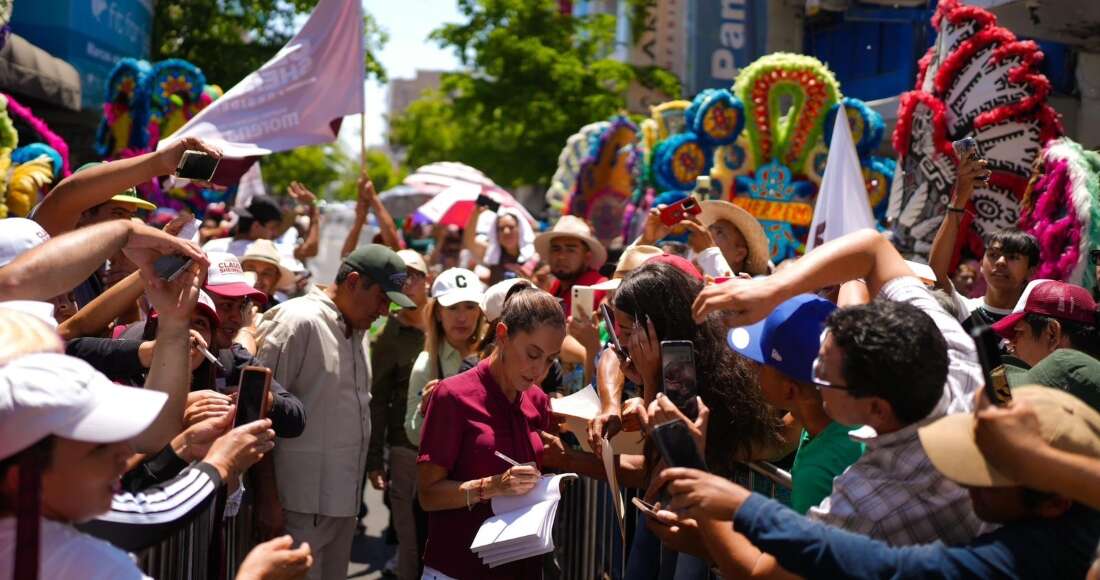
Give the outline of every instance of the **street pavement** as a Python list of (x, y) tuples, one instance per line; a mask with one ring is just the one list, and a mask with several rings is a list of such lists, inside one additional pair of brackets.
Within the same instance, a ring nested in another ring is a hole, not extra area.
[(389, 513), (383, 502), (382, 493), (367, 484), (364, 494), (368, 508), (368, 514), (365, 519), (366, 535), (357, 535), (353, 541), (351, 560), (346, 577), (358, 580), (374, 580), (384, 578), (382, 571), (386, 562), (395, 551), (396, 546), (387, 546), (383, 538), (383, 532), (388, 525)]

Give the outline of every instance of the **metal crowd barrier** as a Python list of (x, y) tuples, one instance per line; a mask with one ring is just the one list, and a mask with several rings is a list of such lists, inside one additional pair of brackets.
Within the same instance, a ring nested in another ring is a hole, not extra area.
[[(609, 484), (604, 481), (582, 477), (563, 491), (553, 532), (556, 549), (547, 563), (546, 580), (622, 579), (638, 516), (630, 498), (642, 495), (639, 490), (628, 488), (622, 490), (624, 505), (624, 530), (620, 531), (613, 505)], [(214, 532), (216, 502), (211, 502), (210, 507), (186, 526), (159, 544), (141, 552), (138, 557), (140, 567), (145, 574), (157, 580), (216, 580), (209, 577), (208, 566), (211, 556), (210, 543)], [(224, 528), (222, 541), (227, 569), (226, 578), (235, 578), (237, 568), (254, 545), (252, 530), (252, 507), (247, 495), (237, 515), (223, 521)], [(791, 483), (790, 474), (770, 464), (759, 462), (748, 464), (734, 472), (734, 480), (747, 488), (789, 504)]]
[[(563, 491), (554, 528), (554, 541), (555, 549), (553, 562), (548, 564), (546, 580), (622, 579), (624, 574), (629, 550), (639, 514), (630, 499), (641, 494), (641, 490), (623, 489), (625, 534), (619, 530), (608, 482), (582, 477)], [(791, 484), (790, 474), (769, 463), (755, 462), (740, 467), (734, 474), (734, 480), (747, 488), (789, 505)]]
[[(187, 525), (162, 542), (141, 552), (138, 556), (138, 564), (145, 575), (157, 580), (213, 580), (208, 573), (208, 567), (212, 556), (210, 548), (216, 520), (216, 502), (210, 502), (210, 506)], [(224, 551), (227, 578), (234, 578), (238, 567), (253, 546), (252, 533), (252, 513), (250, 501), (242, 502), (238, 515), (223, 520), (222, 546)]]

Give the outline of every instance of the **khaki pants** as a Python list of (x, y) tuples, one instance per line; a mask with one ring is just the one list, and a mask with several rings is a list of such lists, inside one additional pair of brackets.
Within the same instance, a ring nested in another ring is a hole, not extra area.
[(416, 580), (419, 576), (419, 561), (418, 540), (413, 505), (416, 492), (417, 467), (416, 463), (417, 451), (405, 448), (391, 447), (389, 455), (389, 494), (391, 511), (398, 538), (398, 562), (397, 575), (399, 580)]
[(307, 541), (311, 547), (314, 563), (307, 576), (308, 580), (346, 580), (350, 560), (353, 537), (355, 532), (356, 517), (333, 517), (289, 511), (285, 511), (287, 533), (291, 535), (296, 545)]

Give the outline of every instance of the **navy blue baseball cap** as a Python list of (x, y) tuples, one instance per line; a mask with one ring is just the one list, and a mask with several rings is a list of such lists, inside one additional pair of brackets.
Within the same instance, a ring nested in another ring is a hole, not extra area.
[(834, 303), (812, 294), (801, 294), (782, 303), (764, 320), (749, 326), (732, 329), (728, 335), (728, 343), (731, 349), (754, 361), (773, 367), (792, 379), (806, 383), (812, 382), (812, 364), (819, 351), (820, 339), (827, 318), (837, 307)]

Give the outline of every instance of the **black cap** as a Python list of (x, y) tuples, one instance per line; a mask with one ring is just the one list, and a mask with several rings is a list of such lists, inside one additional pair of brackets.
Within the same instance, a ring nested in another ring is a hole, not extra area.
[(405, 308), (416, 308), (415, 302), (402, 293), (406, 278), (406, 265), (397, 253), (385, 246), (377, 244), (371, 244), (358, 248), (345, 258), (342, 262), (372, 281), (381, 285), (390, 300)]
[(241, 211), (241, 207), (235, 210), (241, 217), (250, 218), (260, 223), (265, 223), (271, 221), (282, 221), (282, 211), (277, 202), (271, 197), (264, 195), (258, 195), (253, 198), (247, 208)]

